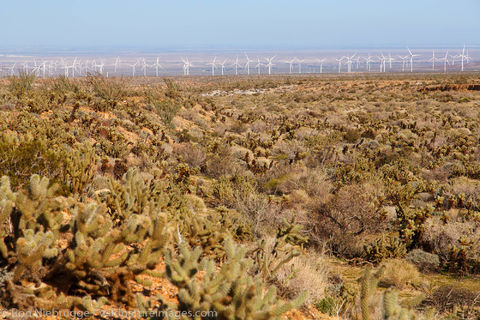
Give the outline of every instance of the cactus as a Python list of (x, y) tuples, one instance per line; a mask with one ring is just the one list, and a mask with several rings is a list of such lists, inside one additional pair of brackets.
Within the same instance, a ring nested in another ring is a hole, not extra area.
[(382, 266), (373, 274), (371, 268), (369, 267), (366, 268), (362, 277), (358, 280), (361, 286), (360, 291), (360, 300), (361, 306), (362, 320), (369, 320), (370, 318), (369, 301), (371, 296), (375, 290), (382, 275), (383, 275), (385, 268), (386, 267)]
[[(293, 308), (299, 307), (307, 297), (303, 294), (291, 301), (283, 302), (277, 297), (275, 287), (266, 288), (263, 282), (258, 278), (252, 278), (247, 272), (253, 261), (245, 258), (245, 249), (235, 246), (230, 238), (224, 242), (227, 258), (220, 270), (216, 271), (213, 261), (207, 260), (200, 261), (201, 252), (199, 248), (191, 251), (185, 243), (180, 244), (180, 256), (174, 257), (172, 251), (167, 251), (165, 262), (167, 279), (179, 287), (178, 298), (178, 305), (169, 306), (179, 311), (206, 311), (215, 312), (218, 319), (279, 319), (282, 314)], [(199, 271), (204, 271), (201, 282), (196, 276)]]
[[(399, 304), (398, 299), (398, 294), (396, 290), (389, 288), (383, 293), (382, 314), (382, 319), (387, 320), (412, 320), (420, 318), (420, 316), (416, 314), (412, 311), (404, 308)], [(427, 313), (421, 318), (426, 319), (430, 319), (434, 317), (431, 314)]]
[(94, 177), (94, 167), (96, 160), (95, 150), (89, 144), (82, 144), (77, 146), (70, 152), (66, 153), (66, 157), (64, 161), (64, 166), (65, 174), (64, 176), (66, 184), (72, 194), (77, 194), (83, 191), (85, 187)]
[(393, 236), (385, 236), (383, 233), (382, 236), (371, 243), (364, 246), (364, 252), (366, 260), (374, 263), (378, 263), (384, 260), (384, 259), (404, 257), (407, 252), (405, 244), (397, 237)]
[[(132, 213), (114, 229), (114, 223), (105, 205), (92, 202), (85, 204), (76, 200), (55, 196), (56, 185), (50, 186), (49, 179), (32, 175), (27, 191), (11, 192), (9, 179), (4, 177), (0, 182), (0, 210), (2, 221), (0, 244), (1, 258), (10, 262), (13, 276), (5, 294), (11, 298), (5, 300), (17, 306), (47, 306), (46, 297), (60, 305), (83, 306), (85, 310), (91, 310), (97, 304), (89, 300), (79, 300), (75, 297), (69, 296), (55, 298), (55, 293), (46, 282), (55, 282), (57, 277), (61, 277), (70, 291), (86, 295), (107, 296), (130, 304), (133, 300), (133, 294), (130, 288), (129, 280), (141, 280), (138, 276), (155, 267), (169, 242), (171, 234), (167, 214), (153, 210), (142, 210), (149, 215), (140, 215)], [(24, 287), (16, 285), (27, 279), (40, 283), (40, 289)], [(66, 222), (63, 213), (66, 209), (71, 212), (71, 219)], [(136, 245), (135, 251), (128, 248), (132, 245)], [(33, 301), (28, 295), (35, 297)]]
[[(257, 273), (261, 276), (264, 281), (271, 281), (275, 273), (284, 265), (289, 262), (294, 258), (300, 255), (302, 251), (302, 246), (309, 240), (300, 234), (301, 228), (299, 225), (295, 224), (295, 215), (290, 222), (284, 219), (284, 226), (278, 228), (274, 244), (271, 248), (267, 248), (264, 240), (260, 241), (256, 249), (252, 251), (255, 262), (255, 268)], [(296, 271), (292, 269), (292, 276)]]

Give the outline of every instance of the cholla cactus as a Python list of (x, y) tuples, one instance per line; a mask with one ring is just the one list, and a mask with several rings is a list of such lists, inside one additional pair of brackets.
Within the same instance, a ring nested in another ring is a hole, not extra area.
[[(11, 192), (8, 178), (3, 177), (0, 183), (0, 212), (2, 220), (0, 231), (0, 256), (10, 264), (13, 276), (6, 287), (5, 300), (16, 306), (48, 306), (52, 307), (63, 306), (69, 308), (75, 306), (90, 310), (99, 304), (88, 298), (79, 300), (72, 296), (57, 298), (53, 290), (43, 281), (62, 275), (71, 291), (98, 296), (110, 296), (126, 302), (133, 301), (129, 281), (154, 268), (158, 262), (170, 240), (170, 227), (167, 220), (167, 214), (157, 211), (148, 211), (148, 215), (130, 214), (123, 223), (115, 227), (111, 216), (107, 211), (105, 205), (92, 202), (85, 204), (71, 198), (55, 197), (55, 186), (49, 186), (49, 179), (33, 175), (27, 191)], [(37, 289), (24, 288), (20, 282), (27, 279), (43, 284)], [(129, 248), (131, 244), (139, 245), (134, 251)], [(69, 219), (64, 213), (68, 210), (71, 214)], [(51, 304), (44, 299), (51, 299)]]
[(422, 317), (420, 317), (413, 312), (407, 309), (401, 307), (398, 301), (398, 292), (390, 287), (384, 292), (383, 297), (382, 315), (382, 319), (387, 320), (404, 320), (425, 319), (429, 319), (433, 318), (432, 314), (427, 313)]
[(362, 277), (358, 280), (361, 286), (360, 291), (360, 299), (362, 316), (362, 320), (369, 320), (370, 311), (369, 308), (369, 302), (370, 298), (377, 286), (380, 279), (384, 272), (385, 268), (386, 267), (382, 266), (377, 270), (377, 272), (373, 274), (371, 268), (369, 267), (366, 269)]
[[(225, 244), (225, 250), (228, 258), (219, 271), (216, 271), (213, 261), (205, 260), (200, 261), (201, 250), (197, 248), (192, 253), (185, 244), (180, 245), (180, 256), (175, 258), (170, 250), (166, 255), (167, 277), (171, 282), (179, 287), (178, 299), (180, 303), (172, 307), (180, 311), (214, 311), (217, 319), (279, 319), (282, 314), (293, 308), (299, 307), (307, 297), (303, 293), (296, 299), (285, 303), (277, 297), (275, 287), (271, 287), (266, 290), (264, 283), (259, 279), (247, 275), (253, 261), (245, 257), (246, 250), (233, 244), (232, 240), (228, 239)], [(205, 271), (200, 282), (196, 275), (200, 271)]]
[[(264, 240), (260, 241), (257, 248), (253, 252), (253, 254), (256, 264), (257, 271), (264, 281), (272, 280), (272, 276), (284, 265), (302, 253), (302, 245), (308, 241), (308, 239), (300, 234), (301, 227), (295, 223), (295, 218), (294, 216), (290, 222), (284, 219), (284, 225), (278, 228), (275, 240), (275, 242), (271, 248), (267, 248), (266, 242)], [(292, 275), (296, 272), (292, 269)]]
[(93, 179), (96, 157), (94, 149), (89, 144), (83, 144), (78, 146), (66, 154), (66, 158), (64, 161), (66, 183), (69, 188), (69, 191), (73, 194), (77, 194), (83, 191), (86, 185)]

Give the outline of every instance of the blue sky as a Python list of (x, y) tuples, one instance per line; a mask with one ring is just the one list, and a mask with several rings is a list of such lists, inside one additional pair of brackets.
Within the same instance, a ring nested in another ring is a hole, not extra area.
[(226, 0), (220, 1), (208, 0), (44, 0), (12, 0), (1, 3), (2, 15), (0, 22), (0, 46), (48, 46), (55, 47), (78, 46), (119, 46), (175, 48), (337, 48), (403, 46), (458, 46), (463, 44), (480, 45), (480, 0), (290, 0)]

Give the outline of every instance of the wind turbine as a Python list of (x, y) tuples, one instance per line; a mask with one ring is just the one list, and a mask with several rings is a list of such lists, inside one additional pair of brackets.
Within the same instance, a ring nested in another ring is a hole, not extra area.
[(117, 57), (114, 64), (114, 73), (118, 72), (117, 71), (117, 69), (120, 63), (120, 59), (121, 58)]
[(261, 68), (262, 64), (259, 57), (257, 55), (257, 63), (255, 67), (257, 68), (257, 71), (260, 76), (261, 73)]
[(461, 57), (461, 70), (463, 73), (464, 69), (464, 63), (465, 61), (469, 62), (470, 58), (468, 55), (468, 51), (467, 50), (467, 55), (465, 55), (466, 46), (464, 44), (462, 51), (462, 52), (459, 56), (460, 59)]
[(245, 67), (247, 70), (247, 74), (250, 75), (250, 63), (254, 61), (252, 59), (251, 61), (246, 53), (244, 53), (247, 61), (245, 65)]
[(266, 58), (267, 62), (268, 62), (266, 66), (268, 67), (268, 74), (271, 75), (271, 69), (274, 64), (272, 63), (273, 59), (277, 56), (273, 56), (270, 58)]
[(342, 62), (346, 57), (344, 56), (339, 59), (336, 59), (336, 60), (338, 63), (338, 73), (341, 73), (341, 66)]
[(320, 59), (318, 59), (318, 61), (320, 64), (320, 73), (323, 73), (323, 63), (324, 63), (326, 59), (324, 58)]
[(75, 69), (77, 62), (77, 58), (75, 57), (72, 63), (73, 64), (67, 67), (70, 68), (71, 68), (72, 72), (72, 77), (75, 77)]
[(436, 62), (435, 54), (435, 50), (433, 50), (432, 53), (432, 58), (429, 59), (428, 62), (432, 62), (432, 71), (435, 71), (435, 60)]
[(224, 73), (225, 65), (227, 61), (227, 59), (225, 59), (221, 64), (220, 62), (221, 70), (221, 74), (223, 77)]
[(155, 67), (155, 74), (157, 78), (159, 75), (159, 68), (163, 67), (161, 65), (160, 63), (159, 65), (159, 57), (157, 57), (155, 63), (151, 66)]
[(356, 60), (355, 58), (354, 60), (356, 64), (355, 69), (357, 69), (358, 71), (359, 67), (361, 58), (360, 56), (357, 56)]
[(42, 77), (45, 78), (46, 76), (46, 63), (47, 62), (43, 61), (41, 67), (42, 65)]
[(409, 57), (407, 56), (398, 56), (402, 61), (402, 72), (405, 72), (405, 66), (407, 61)]
[(302, 72), (302, 63), (306, 60), (302, 59), (297, 59), (299, 69), (297, 70), (299, 70), (298, 73), (301, 74)]
[(40, 73), (40, 70), (41, 66), (39, 65), (37, 65), (36, 61), (34, 61), (34, 65), (35, 65), (33, 69), (32, 68), (32, 73), (36, 76), (38, 77)]
[(184, 64), (183, 68), (184, 72), (184, 75), (190, 75), (190, 70), (191, 64), (189, 60), (188, 59), (188, 58), (183, 59), (182, 57), (182, 61)]
[[(78, 58), (75, 58), (71, 65), (67, 65), (65, 61), (64, 62), (62, 58), (63, 65), (65, 78), (66, 77), (69, 77), (70, 73), (69, 71), (71, 68), (72, 72), (72, 77), (75, 77), (75, 67), (77, 59)], [(36, 61), (35, 64), (36, 66)]]
[(447, 73), (448, 56), (448, 50), (447, 49), (445, 56), (439, 60), (442, 61), (444, 65), (444, 73)]
[(352, 68), (353, 58), (357, 55), (355, 54), (351, 55), (353, 56), (348, 56), (346, 57), (347, 61), (347, 72), (350, 73), (352, 72)]
[[(104, 62), (99, 63), (101, 64), (95, 64), (95, 69), (96, 71), (98, 67), (98, 71), (102, 76), (103, 74)], [(74, 66), (73, 67), (74, 69)]]
[(368, 56), (365, 60), (366, 60), (366, 66), (368, 71), (372, 70), (371, 69), (370, 64), (372, 62), (374, 62), (373, 57), (369, 55)]
[(208, 63), (208, 65), (211, 65), (211, 73), (213, 77), (215, 74), (216, 61), (217, 57), (215, 56), (211, 63)]
[(15, 70), (16, 63), (15, 63), (9, 68), (7, 69), (10, 69), (10, 76), (14, 76), (15, 73), (14, 68)]
[(235, 75), (238, 75), (238, 67), (242, 66), (239, 63), (239, 59), (238, 54), (236, 58), (236, 59), (233, 64), (233, 65), (235, 68)]
[(389, 66), (389, 70), (393, 69), (392, 68), (392, 63), (394, 60), (391, 55), (391, 53), (389, 53), (388, 58)]
[(286, 61), (289, 65), (289, 73), (291, 74), (292, 72), (294, 63), (298, 60), (297, 59), (296, 57), (290, 60), (291, 61)]
[(129, 65), (132, 69), (132, 77), (136, 76), (135, 75), (136, 69), (136, 67), (138, 63), (138, 61), (134, 61), (136, 62), (133, 64), (129, 64)]
[(386, 60), (387, 60), (383, 53), (382, 52), (380, 57), (379, 55), (378, 57), (380, 61), (380, 68), (379, 72), (386, 72)]
[(148, 66), (146, 62), (145, 58), (141, 58), (141, 60), (140, 60), (142, 64), (141, 67), (142, 72), (143, 70), (143, 76), (146, 77), (147, 75), (147, 68)]
[(414, 55), (408, 47), (407, 46), (408, 53), (409, 51), (410, 59), (410, 72), (413, 72), (413, 58), (420, 55), (416, 54)]

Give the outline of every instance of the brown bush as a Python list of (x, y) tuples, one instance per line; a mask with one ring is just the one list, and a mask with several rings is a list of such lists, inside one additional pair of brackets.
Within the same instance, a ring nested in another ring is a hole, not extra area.
[(315, 208), (312, 220), (313, 229), (311, 230), (311, 234), (312, 239), (322, 239), (328, 242), (332, 250), (338, 254), (350, 257), (359, 255), (361, 250), (360, 239), (364, 236), (382, 231), (386, 229), (386, 218), (379, 204), (379, 198), (383, 197), (379, 193), (377, 186), (366, 184), (362, 185), (356, 184), (343, 187), (326, 203)]
[(215, 178), (218, 178), (225, 175), (231, 176), (237, 173), (241, 172), (241, 168), (238, 164), (235, 159), (232, 155), (230, 146), (221, 145), (215, 148), (214, 152), (208, 154), (206, 158), (204, 171), (208, 175)]
[(205, 153), (201, 147), (194, 145), (190, 143), (185, 143), (174, 146), (174, 152), (178, 155), (182, 157), (183, 161), (187, 163), (191, 168), (200, 167), (204, 164), (206, 158)]

